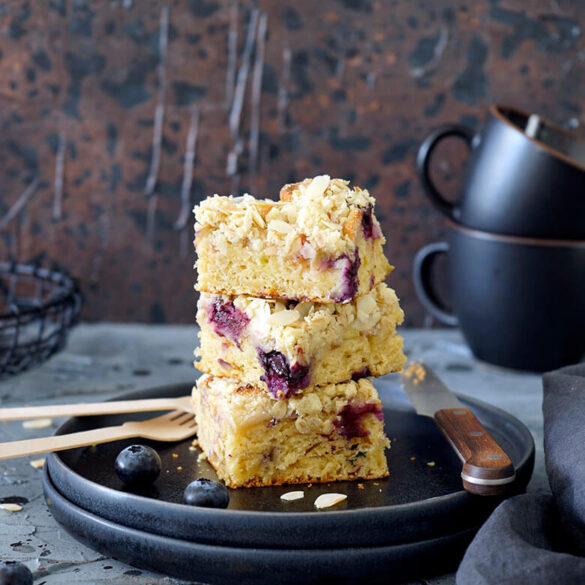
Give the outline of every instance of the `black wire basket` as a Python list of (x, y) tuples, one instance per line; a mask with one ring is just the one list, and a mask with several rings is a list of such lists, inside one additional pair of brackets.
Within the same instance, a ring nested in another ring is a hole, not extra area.
[(65, 346), (70, 329), (77, 323), (82, 304), (82, 296), (76, 281), (63, 272), (35, 266), (12, 263), (0, 263), (0, 378), (13, 375), (40, 364)]

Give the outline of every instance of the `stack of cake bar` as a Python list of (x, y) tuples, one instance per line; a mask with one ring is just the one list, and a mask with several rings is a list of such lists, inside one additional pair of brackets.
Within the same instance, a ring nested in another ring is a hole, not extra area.
[(193, 392), (199, 445), (219, 476), (229, 487), (257, 486), (387, 477), (388, 473), (385, 450), (390, 444), (384, 433), (382, 404), (369, 378), (401, 369), (405, 361), (396, 327), (404, 318), (395, 293), (382, 282), (391, 270), (382, 250), (385, 240), (373, 211), (375, 201), (366, 190), (350, 187), (347, 181), (320, 176), (283, 187), (278, 201), (256, 199), (252, 197), (210, 197), (195, 208), (198, 282), (196, 288), (200, 293), (197, 312), (200, 335), (196, 366), (204, 373)]

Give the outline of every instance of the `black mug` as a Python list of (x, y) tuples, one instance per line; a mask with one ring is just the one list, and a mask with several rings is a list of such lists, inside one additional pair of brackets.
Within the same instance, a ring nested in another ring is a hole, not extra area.
[[(529, 237), (557, 239), (585, 239), (585, 142), (576, 135), (539, 116), (503, 106), (494, 105), (490, 109), (490, 115), (484, 128), (479, 135), (466, 126), (451, 124), (435, 129), (422, 143), (417, 156), (417, 169), (426, 194), (437, 208), (450, 219), (465, 226), (488, 232)], [(462, 194), (454, 203), (445, 198), (434, 185), (429, 172), (432, 153), (441, 140), (451, 135), (465, 140), (471, 152)]]
[[(473, 353), (478, 358), (492, 364), (528, 371), (541, 372), (578, 362), (585, 352), (585, 241), (567, 241), (541, 240), (506, 236), (477, 231), (450, 223), (447, 241), (430, 244), (419, 251), (414, 261), (414, 280), (416, 292), (425, 308), (440, 321), (449, 325), (458, 325)], [(440, 298), (433, 283), (433, 263), (440, 254), (447, 254), (449, 295), (451, 299), (452, 312)]]

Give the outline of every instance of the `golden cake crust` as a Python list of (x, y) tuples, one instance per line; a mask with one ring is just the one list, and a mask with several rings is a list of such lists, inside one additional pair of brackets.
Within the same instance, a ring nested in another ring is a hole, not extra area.
[(268, 483), (260, 478), (255, 478), (240, 484), (232, 482), (230, 479), (224, 479), (224, 483), (229, 487), (233, 489), (240, 488), (262, 487), (288, 485), (294, 485), (312, 483), (316, 484), (321, 483), (327, 483), (339, 481), (370, 480), (381, 479), (389, 476), (388, 470), (384, 472), (370, 472), (362, 473), (358, 478), (354, 475), (344, 477), (337, 475), (322, 476), (322, 477), (306, 475), (302, 475), (295, 477), (289, 477), (286, 479), (278, 479), (272, 480)]

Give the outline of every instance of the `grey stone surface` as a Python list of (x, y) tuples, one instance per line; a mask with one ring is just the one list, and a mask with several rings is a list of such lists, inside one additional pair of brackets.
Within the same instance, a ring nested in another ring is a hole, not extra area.
[[(67, 348), (41, 367), (0, 383), (0, 404), (4, 406), (102, 400), (118, 395), (125, 391), (194, 380), (195, 376), (192, 366), (192, 350), (196, 341), (196, 329), (189, 326), (160, 326), (98, 324), (78, 326), (74, 331)], [(36, 585), (96, 584), (119, 585), (145, 584), (154, 585), (180, 584), (185, 582), (142, 571), (104, 557), (74, 540), (53, 520), (44, 503), (39, 471), (29, 465), (30, 457), (0, 462), (0, 499), (18, 496), (27, 500), (21, 512), (13, 513), (0, 510), (0, 559), (22, 560), (34, 573)], [(454, 330), (403, 330), (406, 351), (411, 359), (424, 359), (454, 391), (481, 399), (505, 409), (525, 423), (534, 435), (537, 453), (535, 472), (528, 491), (548, 490), (544, 466), (542, 445), (541, 376), (514, 372), (480, 363), (472, 357), (458, 332)], [(0, 442), (47, 435), (55, 430), (61, 421), (56, 419), (50, 429), (26, 430), (20, 422), (0, 424)], [(430, 585), (454, 585), (454, 576), (447, 575), (424, 582)]]

